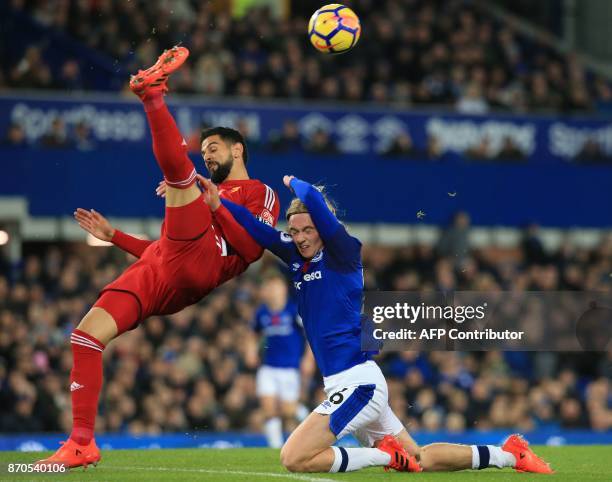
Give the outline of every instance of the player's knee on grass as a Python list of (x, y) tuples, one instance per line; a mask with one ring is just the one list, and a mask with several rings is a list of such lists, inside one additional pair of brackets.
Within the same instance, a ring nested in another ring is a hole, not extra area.
[(297, 447), (288, 447), (286, 443), (281, 450), (280, 457), (281, 463), (288, 471), (293, 472), (309, 472), (309, 466), (308, 462), (309, 460), (305, 454), (301, 454), (297, 449)]

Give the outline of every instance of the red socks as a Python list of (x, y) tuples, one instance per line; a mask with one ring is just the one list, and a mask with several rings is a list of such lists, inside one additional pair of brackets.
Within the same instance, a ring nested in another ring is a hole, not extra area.
[(165, 180), (168, 185), (177, 188), (187, 188), (195, 182), (196, 171), (192, 162), (187, 155), (187, 145), (165, 103), (163, 99), (163, 94), (159, 92), (149, 96), (143, 101), (153, 140), (153, 149), (158, 163), (164, 175)]
[(99, 397), (102, 385), (103, 372), (102, 355), (105, 345), (92, 336), (75, 328), (71, 336), (71, 343), (73, 355), (73, 366), (70, 378), (71, 383), (70, 387), (72, 401), (73, 427), (70, 438), (80, 445), (87, 445), (93, 437)]

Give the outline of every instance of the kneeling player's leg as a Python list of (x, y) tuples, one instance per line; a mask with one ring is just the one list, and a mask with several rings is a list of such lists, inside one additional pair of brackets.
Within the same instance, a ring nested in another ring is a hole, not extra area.
[(473, 468), (473, 452), (471, 446), (457, 444), (443, 443), (435, 443), (420, 448), (404, 428), (396, 437), (410, 455), (415, 455), (423, 471), (455, 471)]
[(70, 377), (73, 419), (73, 428), (70, 438), (80, 445), (87, 445), (93, 437), (99, 396), (102, 386), (103, 374), (102, 353), (108, 343), (114, 338), (135, 325), (139, 317), (139, 307), (137, 299), (129, 293), (110, 291), (102, 294), (94, 306), (85, 316), (71, 335), (71, 342), (73, 357), (73, 366)]
[(510, 467), (514, 467), (516, 461), (514, 456), (510, 453), (505, 451), (500, 447), (491, 445), (472, 446), (447, 443), (434, 443), (420, 448), (420, 463), (424, 471), (454, 471), (468, 469), (482, 469), (492, 467), (499, 468)]
[(387, 466), (391, 461), (391, 455), (377, 448), (353, 448), (331, 447), (336, 439), (329, 426), (329, 416), (313, 412), (305, 419), (291, 435), (281, 450), (281, 464), (291, 472), (345, 472), (358, 470), (370, 466)]
[(420, 448), (404, 428), (396, 437), (410, 455), (415, 455), (423, 470), (427, 472), (440, 471), (456, 471), (468, 469), (481, 469), (491, 467), (501, 468), (506, 467), (514, 467), (515, 459), (511, 453), (505, 451), (500, 447), (490, 445), (486, 446), (467, 445), (446, 443), (433, 443)]
[(515, 458), (510, 454), (501, 450), (501, 448), (492, 446), (474, 446), (446, 443), (434, 443), (420, 448), (389, 407), (381, 420), (381, 424), (386, 433), (392, 433), (402, 445), (408, 454), (416, 457), (423, 471), (455, 471), (474, 468), (485, 468), (489, 466), (502, 467), (511, 467)]

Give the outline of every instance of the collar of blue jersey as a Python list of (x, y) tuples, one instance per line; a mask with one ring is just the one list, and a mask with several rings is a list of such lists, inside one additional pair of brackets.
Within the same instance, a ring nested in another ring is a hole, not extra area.
[(317, 262), (321, 260), (323, 255), (323, 248), (322, 248), (308, 261), (313, 262)]

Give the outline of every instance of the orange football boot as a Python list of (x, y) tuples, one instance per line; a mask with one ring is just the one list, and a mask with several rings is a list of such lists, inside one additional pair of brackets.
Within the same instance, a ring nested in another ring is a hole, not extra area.
[(526, 472), (548, 474), (555, 473), (546, 462), (535, 454), (529, 447), (529, 443), (519, 434), (512, 434), (505, 442), (502, 446), (502, 450), (512, 453), (516, 460), (515, 470), (519, 472)]
[(36, 462), (35, 465), (45, 465), (60, 464), (70, 468), (82, 466), (86, 468), (91, 464), (95, 466), (101, 459), (101, 453), (93, 438), (88, 445), (79, 445), (74, 440), (70, 439), (60, 442), (61, 446), (54, 454), (47, 458)]
[(391, 456), (391, 461), (389, 465), (385, 467), (385, 471), (392, 469), (403, 472), (421, 472), (422, 470), (415, 457), (408, 454), (396, 438), (391, 435), (387, 435), (377, 444), (377, 448), (387, 453)]
[(132, 91), (143, 100), (150, 94), (160, 92), (164, 94), (168, 91), (167, 82), (169, 75), (181, 67), (189, 55), (189, 50), (181, 46), (176, 46), (168, 50), (164, 51), (153, 66), (145, 70), (140, 70), (137, 74), (132, 76), (130, 80), (129, 86)]

